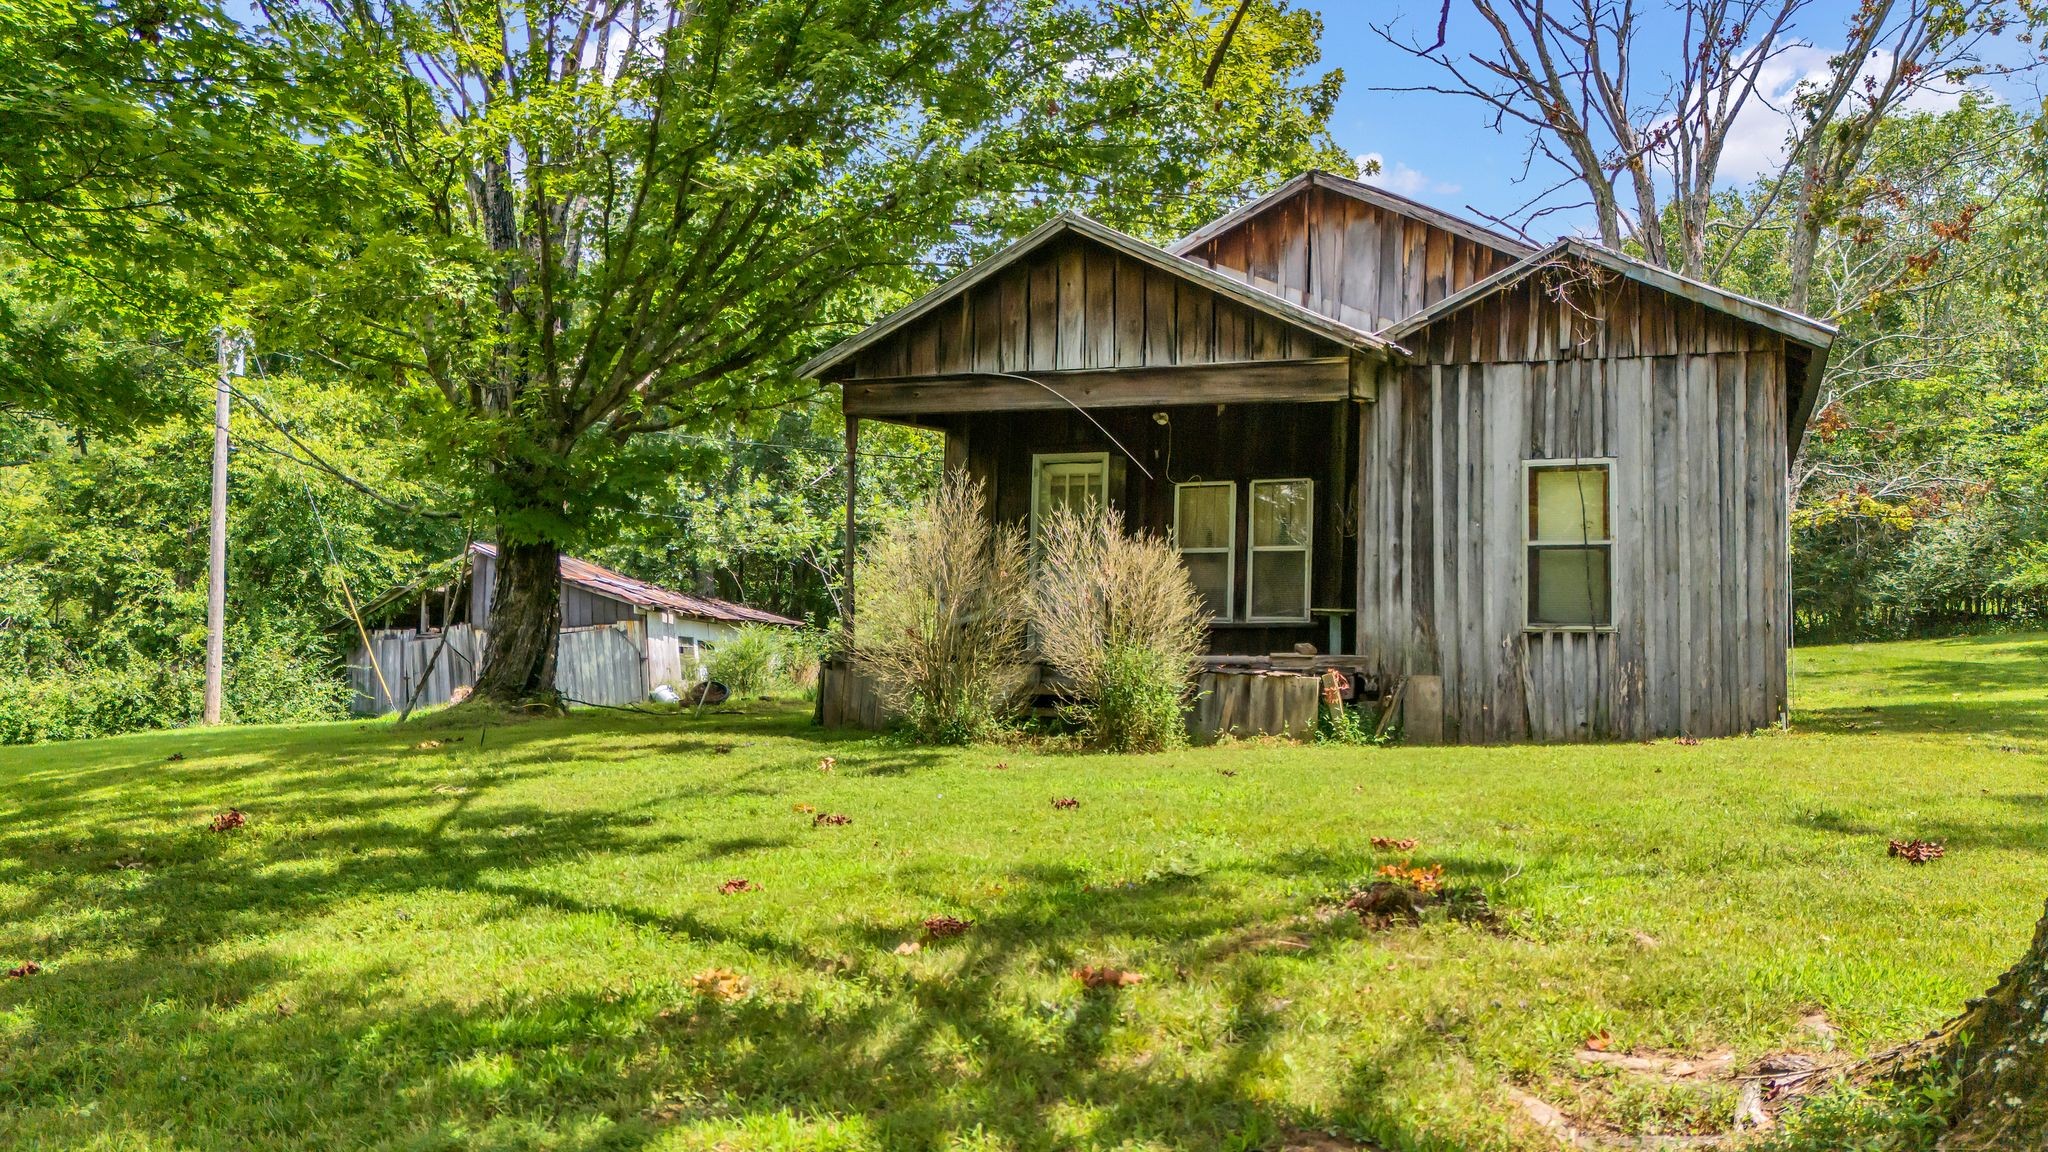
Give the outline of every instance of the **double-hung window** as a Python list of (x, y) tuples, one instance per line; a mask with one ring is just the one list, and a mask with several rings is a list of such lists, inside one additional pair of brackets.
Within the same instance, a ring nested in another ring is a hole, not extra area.
[(1212, 620), (1229, 621), (1234, 615), (1236, 496), (1236, 484), (1225, 481), (1183, 483), (1175, 486), (1174, 541), (1196, 590), (1209, 606)]
[(1313, 480), (1304, 479), (1252, 480), (1249, 485), (1250, 511), (1250, 536), (1248, 552), (1248, 620), (1255, 622), (1307, 622), (1310, 618), (1310, 590), (1313, 538)]
[(1603, 629), (1611, 626), (1612, 528), (1612, 460), (1533, 460), (1525, 462), (1526, 480), (1527, 626), (1532, 629)]

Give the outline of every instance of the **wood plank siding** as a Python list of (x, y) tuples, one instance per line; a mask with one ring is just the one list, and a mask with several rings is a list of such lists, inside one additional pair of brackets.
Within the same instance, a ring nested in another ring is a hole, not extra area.
[(1083, 235), (1058, 236), (853, 356), (848, 380), (955, 378), (952, 384), (967, 390), (998, 383), (976, 374), (1088, 371), (1322, 359), (1346, 354), (1336, 343), (1131, 258)]
[(1348, 325), (1377, 332), (1515, 263), (1521, 254), (1316, 184), (1189, 249), (1183, 257)]
[[(1377, 404), (1360, 409), (1359, 649), (1380, 659), (1382, 672), (1442, 675), (1447, 739), (1472, 742), (1730, 734), (1773, 723), (1785, 707), (1788, 622), (1786, 532), (1787, 377), (1784, 338), (1687, 300), (1627, 282), (1573, 290), (1567, 303), (1540, 276), (1443, 318), (1407, 340), (1421, 362), (1388, 369)], [(1617, 521), (1613, 526), (1612, 629), (1596, 631), (1528, 631), (1524, 626), (1524, 460), (1612, 458)]]

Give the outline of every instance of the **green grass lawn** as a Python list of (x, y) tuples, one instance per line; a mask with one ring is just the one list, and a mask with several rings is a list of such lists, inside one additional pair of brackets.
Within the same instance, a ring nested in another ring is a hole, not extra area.
[[(589, 715), (480, 731), (377, 723), (179, 733), (0, 751), (0, 968), (34, 960), (42, 972), (0, 982), (0, 1148), (1039, 1149), (1516, 1148), (1554, 1145), (1514, 1094), (1530, 1093), (1612, 1133), (1701, 1133), (1728, 1127), (1735, 1089), (1724, 1081), (1670, 1083), (1585, 1064), (1574, 1055), (1602, 1031), (1616, 1052), (1870, 1051), (1935, 1026), (2019, 954), (2048, 888), (2048, 636), (1806, 649), (1797, 656), (1795, 731), (1684, 745), (1395, 750), (1242, 745), (1126, 759), (995, 748), (935, 752), (812, 730), (804, 706), (758, 702), (704, 718)], [(1503, 921), (1493, 928), (1442, 920), (1377, 930), (1326, 908), (1381, 865), (1410, 857), (1486, 894)], [(1886, 857), (1887, 838), (1943, 839), (1948, 857), (1920, 867)], [(1122, 991), (1085, 992), (1071, 971), (1107, 963), (1146, 977)], [(973, 921), (964, 935), (898, 953), (940, 914)], [(728, 1000), (695, 979), (713, 968), (739, 974), (748, 991)], [(1374, 835), (1418, 838), (1413, 853), (1374, 851)], [(247, 826), (213, 834), (208, 819), (234, 805)], [(823, 828), (799, 805), (852, 818)]]

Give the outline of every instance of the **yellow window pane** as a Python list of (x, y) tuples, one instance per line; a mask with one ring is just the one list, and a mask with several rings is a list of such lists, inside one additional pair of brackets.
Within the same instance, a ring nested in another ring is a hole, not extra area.
[(1594, 548), (1539, 548), (1530, 550), (1530, 624), (1549, 626), (1607, 626), (1610, 622), (1610, 550), (1604, 547)]
[(1608, 539), (1608, 473), (1604, 467), (1532, 469), (1530, 473), (1530, 538), (1532, 542), (1559, 543), (1602, 541)]
[(1182, 561), (1190, 576), (1194, 587), (1208, 605), (1211, 617), (1222, 618), (1228, 616), (1229, 600), (1229, 558), (1224, 553), (1183, 555)]
[(1260, 482), (1252, 485), (1252, 542), (1254, 546), (1306, 546), (1311, 540), (1311, 515), (1310, 482), (1302, 481)]
[(1181, 487), (1177, 492), (1177, 541), (1180, 548), (1228, 548), (1231, 544), (1231, 488), (1220, 485)]
[(1251, 554), (1251, 616), (1259, 618), (1297, 619), (1308, 615), (1308, 570), (1306, 553), (1299, 551), (1255, 552)]

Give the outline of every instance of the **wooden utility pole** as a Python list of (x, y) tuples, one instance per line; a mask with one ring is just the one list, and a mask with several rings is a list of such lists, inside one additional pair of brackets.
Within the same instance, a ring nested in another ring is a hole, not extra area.
[(217, 330), (218, 369), (212, 471), (208, 609), (203, 722), (208, 726), (221, 723), (224, 652), (225, 583), (227, 528), (227, 501), (231, 372), (238, 376), (244, 371), (244, 352), (241, 340), (223, 329)]

